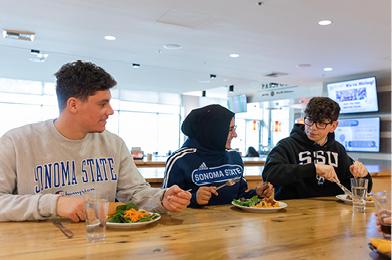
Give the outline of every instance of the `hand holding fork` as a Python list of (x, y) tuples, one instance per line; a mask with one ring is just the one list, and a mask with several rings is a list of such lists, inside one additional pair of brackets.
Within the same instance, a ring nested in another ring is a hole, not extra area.
[(267, 181), (263, 182), (262, 181), (262, 185), (257, 187), (256, 188), (256, 194), (260, 197), (270, 198), (274, 196), (274, 189), (272, 185)]

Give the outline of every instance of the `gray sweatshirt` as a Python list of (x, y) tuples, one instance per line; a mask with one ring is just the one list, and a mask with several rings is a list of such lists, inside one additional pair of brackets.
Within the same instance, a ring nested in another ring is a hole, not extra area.
[(89, 192), (94, 192), (98, 196), (113, 201), (117, 199), (124, 202), (130, 201), (147, 210), (156, 211), (164, 211), (161, 202), (164, 190), (157, 188), (151, 188), (138, 171), (124, 142), (120, 137), (107, 131), (100, 133), (91, 133), (81, 140), (70, 140), (61, 135), (54, 126), (54, 120), (49, 120), (42, 122), (28, 125), (9, 131), (0, 138), (0, 221), (17, 221), (45, 219), (56, 215), (56, 204), (59, 196), (82, 195)]

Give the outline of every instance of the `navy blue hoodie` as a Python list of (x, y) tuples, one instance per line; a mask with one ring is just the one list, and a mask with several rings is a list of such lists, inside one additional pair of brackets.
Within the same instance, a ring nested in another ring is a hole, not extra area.
[(163, 187), (166, 188), (176, 184), (181, 188), (185, 190), (191, 189), (192, 197), (190, 207), (200, 207), (196, 201), (196, 194), (199, 187), (204, 186), (218, 186), (223, 184), (229, 179), (240, 179), (234, 186), (228, 187), (224, 187), (218, 191), (218, 196), (212, 195), (208, 205), (230, 204), (232, 200), (242, 197), (248, 198), (256, 194), (254, 189), (246, 193), (247, 183), (243, 177), (243, 162), (239, 152), (232, 150), (226, 150), (225, 145), (229, 133), (230, 123), (235, 114), (220, 105), (210, 105), (205, 107), (193, 110), (185, 119), (182, 126), (182, 132), (189, 137), (181, 148), (172, 154), (167, 160), (166, 165)]
[[(344, 147), (335, 140), (334, 132), (329, 134), (326, 144), (321, 146), (309, 139), (304, 130), (304, 125), (296, 124), (291, 132), (290, 137), (281, 140), (272, 150), (267, 157), (266, 164), (262, 173), (263, 179), (271, 182), (275, 188), (275, 198), (279, 200), (323, 196), (331, 196), (344, 193), (336, 184), (316, 175), (315, 163), (332, 165), (341, 183), (350, 190), (350, 180), (353, 176), (350, 172), (349, 167), (353, 164), (353, 160), (348, 156)], [(368, 190), (370, 191), (372, 187), (372, 180), (369, 173), (366, 178), (368, 179)]]

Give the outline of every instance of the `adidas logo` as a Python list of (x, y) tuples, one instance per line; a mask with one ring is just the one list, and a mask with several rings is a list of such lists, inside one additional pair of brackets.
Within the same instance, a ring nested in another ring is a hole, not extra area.
[(208, 168), (204, 162), (199, 166), (198, 170), (199, 169), (208, 169)]

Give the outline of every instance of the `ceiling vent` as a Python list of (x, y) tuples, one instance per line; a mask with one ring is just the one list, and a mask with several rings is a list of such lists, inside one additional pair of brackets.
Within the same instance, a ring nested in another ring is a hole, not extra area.
[(24, 31), (14, 30), (4, 29), (3, 32), (3, 37), (6, 38), (18, 40), (33, 41), (34, 41), (35, 35), (35, 33), (28, 31)]
[(273, 73), (266, 74), (265, 77), (271, 77), (275, 78), (288, 75), (288, 73), (278, 72), (271, 72)]

